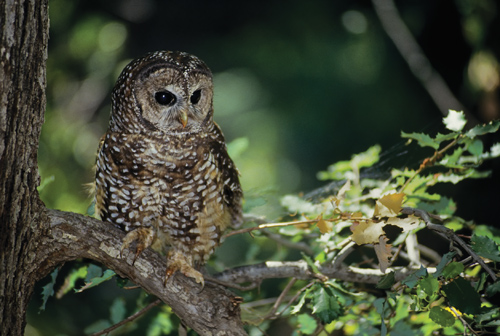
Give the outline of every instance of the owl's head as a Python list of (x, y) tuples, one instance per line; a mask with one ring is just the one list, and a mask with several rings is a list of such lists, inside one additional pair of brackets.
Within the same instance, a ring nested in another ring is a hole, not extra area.
[(205, 63), (196, 57), (183, 52), (167, 51), (159, 51), (144, 56), (129, 63), (122, 72), (114, 88), (112, 96), (112, 109), (110, 127), (112, 131), (138, 133), (157, 131), (166, 132), (198, 132), (212, 123), (213, 107), (212, 109), (213, 93), (212, 73)]

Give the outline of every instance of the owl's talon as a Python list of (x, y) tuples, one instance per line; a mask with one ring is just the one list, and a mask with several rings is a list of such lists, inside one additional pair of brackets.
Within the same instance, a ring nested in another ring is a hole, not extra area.
[(196, 282), (201, 284), (201, 291), (204, 287), (204, 278), (202, 274), (191, 266), (192, 262), (186, 259), (186, 256), (179, 251), (171, 250), (168, 255), (168, 266), (166, 272), (165, 281), (165, 286), (169, 278), (177, 271), (179, 271), (187, 277), (193, 278)]
[(152, 245), (154, 240), (155, 236), (154, 230), (150, 227), (146, 227), (144, 228), (139, 228), (129, 232), (124, 238), (120, 251), (120, 258), (123, 258), (123, 251), (131, 245), (135, 241), (137, 241), (137, 245), (135, 255), (131, 265), (134, 265), (137, 258), (142, 252), (143, 250)]

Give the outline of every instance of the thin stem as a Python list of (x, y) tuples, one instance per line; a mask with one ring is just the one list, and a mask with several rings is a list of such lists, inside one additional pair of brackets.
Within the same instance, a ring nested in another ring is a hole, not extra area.
[(98, 332), (91, 335), (92, 336), (98, 336), (107, 334), (125, 324), (134, 320), (138, 318), (147, 312), (154, 307), (158, 305), (162, 302), (160, 299), (158, 299), (135, 313), (131, 315), (125, 319), (110, 327)]

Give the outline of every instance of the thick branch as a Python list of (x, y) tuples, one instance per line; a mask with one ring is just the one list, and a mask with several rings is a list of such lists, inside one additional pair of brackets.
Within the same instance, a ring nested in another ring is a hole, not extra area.
[[(352, 267), (346, 267), (336, 268), (329, 266), (319, 268), (320, 274), (316, 274), (310, 271), (305, 261), (298, 261), (294, 262), (267, 262), (259, 264), (243, 266), (230, 269), (215, 275), (213, 277), (218, 280), (225, 283), (235, 283), (258, 282), (265, 279), (276, 278), (295, 278), (303, 280), (327, 277), (331, 279), (336, 279), (344, 281), (353, 282), (376, 284), (384, 274), (380, 271), (375, 269), (367, 269)], [(398, 281), (404, 279), (412, 270), (395, 271), (395, 279)]]
[(170, 306), (175, 313), (189, 326), (201, 335), (246, 335), (241, 322), (238, 301), (233, 294), (220, 285), (207, 283), (203, 289), (191, 279), (177, 273), (164, 285), (166, 267), (165, 258), (149, 249), (145, 250), (132, 266), (133, 253), (125, 253), (123, 260), (119, 257), (120, 249), (124, 235), (122, 231), (95, 219), (72, 213), (53, 210), (48, 210), (50, 221), (50, 234), (44, 242), (45, 247), (39, 251), (44, 251), (41, 262), (46, 266), (48, 271), (58, 264), (81, 257), (92, 259), (101, 263), (113, 270), (121, 276), (129, 279)]

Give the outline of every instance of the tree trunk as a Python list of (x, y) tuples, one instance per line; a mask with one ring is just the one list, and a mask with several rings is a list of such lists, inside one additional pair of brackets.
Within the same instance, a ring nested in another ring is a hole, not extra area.
[(39, 183), (37, 160), (38, 143), (46, 103), (45, 94), (46, 79), (45, 66), (47, 55), (48, 31), (48, 0), (32, 0), (28, 1), (0, 0), (0, 22), (1, 26), (0, 61), (0, 230), (1, 251), (0, 256), (0, 335), (22, 335), (26, 322), (25, 318), (27, 306), (39, 271), (35, 262), (36, 256), (37, 239), (48, 225), (43, 205), (38, 196), (37, 187)]
[(2, 33), (0, 47), (0, 256), (0, 335), (23, 335), (26, 322), (26, 310), (36, 282), (44, 277), (59, 264), (82, 257), (96, 260), (131, 280), (172, 307), (173, 311), (189, 326), (202, 335), (246, 335), (241, 322), (238, 299), (223, 287), (208, 282), (203, 291), (193, 280), (177, 274), (164, 286), (166, 260), (152, 251), (144, 251), (133, 266), (130, 258), (120, 259), (119, 250), (124, 233), (111, 226), (85, 216), (46, 209), (39, 197), (37, 190), (39, 183), (37, 154), (40, 132), (45, 109), (46, 64), (48, 39), (48, 0), (0, 0), (0, 24)]

